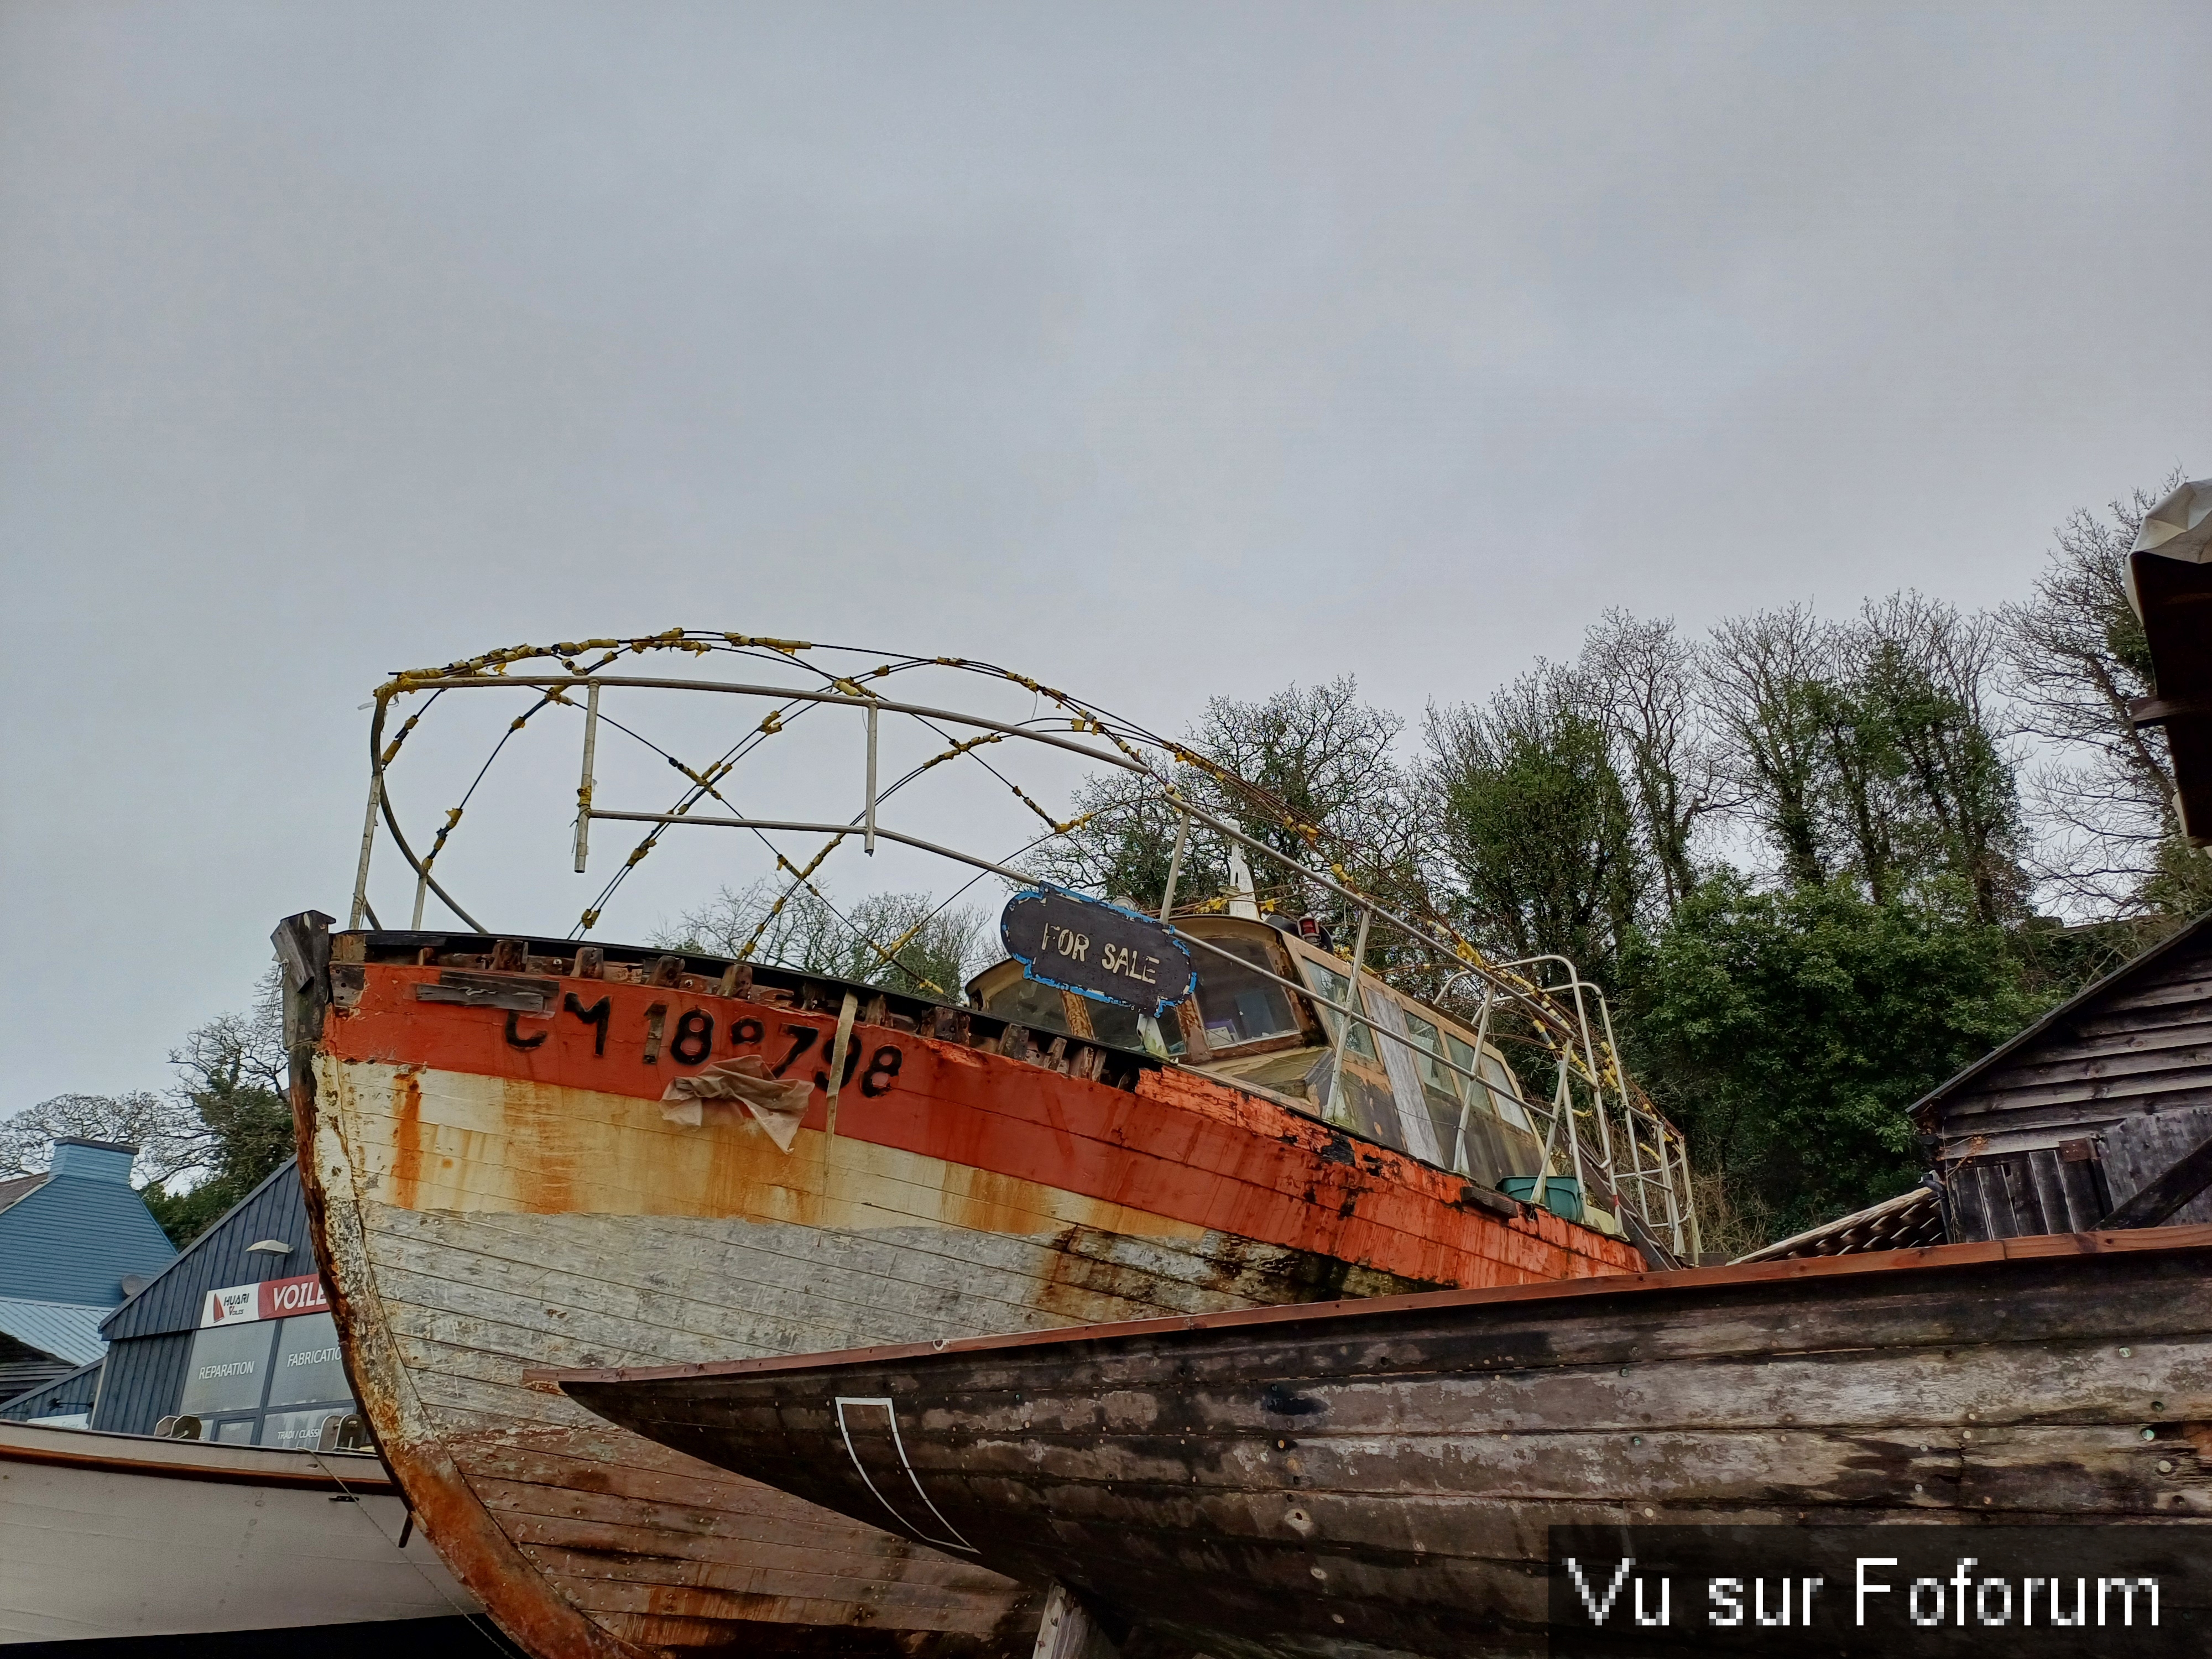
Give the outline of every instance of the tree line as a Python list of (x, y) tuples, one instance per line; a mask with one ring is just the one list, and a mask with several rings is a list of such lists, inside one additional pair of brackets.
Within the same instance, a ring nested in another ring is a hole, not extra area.
[[(1924, 1165), (1905, 1108), (2049, 1006), (2212, 903), (2212, 861), (2179, 838), (2163, 737), (2130, 724), (2127, 702), (2153, 690), (2143, 631), (2124, 598), (2125, 557), (2152, 495), (2069, 519), (2026, 599), (1978, 613), (1909, 592), (1872, 601), (1840, 620), (1798, 605), (1724, 619), (1700, 635), (1615, 609), (1593, 620), (1573, 660), (1540, 663), (1481, 702), (1429, 706), (1416, 721), (1363, 702), (1351, 676), (1292, 687), (1256, 702), (1217, 698), (1187, 732), (1188, 746), (1263, 787), (1358, 856), (1361, 884), (1405, 908), (1443, 919), (1496, 961), (1564, 954), (1607, 991), (1631, 1069), (1691, 1139), (1712, 1226), (1724, 1249), (1748, 1248), (1902, 1191)], [(1042, 855), (1045, 874), (1073, 886), (1156, 905), (1174, 843), (1171, 813), (1106, 776), (1085, 786), (1082, 825)], [(1199, 765), (1183, 765), (1178, 787), (1255, 837), (1299, 854), (1299, 833)], [(1231, 881), (1221, 848), (1187, 850), (1178, 901), (1218, 896)]]

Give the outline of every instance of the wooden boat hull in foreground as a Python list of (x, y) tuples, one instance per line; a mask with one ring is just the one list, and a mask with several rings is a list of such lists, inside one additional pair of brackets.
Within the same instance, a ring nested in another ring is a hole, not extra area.
[(968, 1546), (983, 1564), (1036, 1583), (1056, 1580), (1171, 1650), (1221, 1655), (1474, 1654), (1542, 1650), (1548, 1526), (2101, 1521), (2204, 1526), (2212, 1515), (2212, 1226), (2007, 1241), (1484, 1291), (1442, 1293), (817, 1357), (561, 1376), (572, 1397), (644, 1436), (854, 1516)]
[[(1023, 1028), (982, 1015), (800, 976), (534, 941), (279, 932), (295, 963), (288, 1010), (303, 1182), (355, 1390), (386, 1460), (441, 1553), (509, 1634), (544, 1656), (718, 1650), (917, 1658), (1026, 1652), (1040, 1612), (1034, 1591), (878, 1522), (857, 1522), (630, 1434), (523, 1376), (527, 1368), (669, 1364), (1257, 1306), (1443, 1285), (1508, 1285), (1624, 1272), (1641, 1264), (1631, 1248), (1352, 1137), (1280, 1103), (1182, 1069), (1080, 1043), (1021, 1048)], [(671, 1121), (662, 1098), (671, 1079), (751, 1054), (817, 1084), (787, 1153), (752, 1120)], [(830, 1121), (825, 1067), (843, 1013), (854, 1056)]]

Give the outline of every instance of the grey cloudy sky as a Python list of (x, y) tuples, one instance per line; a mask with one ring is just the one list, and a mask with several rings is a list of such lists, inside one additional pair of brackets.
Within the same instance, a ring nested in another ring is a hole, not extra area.
[(163, 1053), (190, 1024), (246, 999), (278, 914), (343, 905), (363, 784), (361, 701), (386, 672), (525, 639), (700, 625), (988, 656), (1028, 667), (1157, 726), (1178, 727), (1202, 701), (1346, 671), (1398, 709), (1481, 696), (1614, 604), (1685, 622), (1802, 598), (1838, 612), (1903, 584), (1978, 605), (2021, 592), (2061, 517), (2182, 465), (2212, 471), (2207, 6), (1292, 5), (140, 4), (0, 3), (0, 542), (6, 597), (0, 832), (7, 914), (0, 1111), (56, 1093), (161, 1085)]

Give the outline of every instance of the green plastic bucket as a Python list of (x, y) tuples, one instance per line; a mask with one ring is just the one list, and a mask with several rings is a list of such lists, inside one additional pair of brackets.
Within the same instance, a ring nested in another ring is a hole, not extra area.
[(1542, 1197), (1537, 1197), (1538, 1176), (1508, 1176), (1499, 1182), (1500, 1189), (1509, 1196), (1524, 1201), (1534, 1201), (1565, 1220), (1580, 1224), (1584, 1219), (1584, 1210), (1579, 1182), (1569, 1176), (1552, 1176), (1546, 1181)]

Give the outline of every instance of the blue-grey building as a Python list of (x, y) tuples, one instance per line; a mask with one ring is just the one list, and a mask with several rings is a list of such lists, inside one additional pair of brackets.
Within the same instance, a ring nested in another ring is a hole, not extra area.
[(57, 1139), (48, 1171), (0, 1181), (0, 1401), (7, 1401), (99, 1358), (104, 1347), (99, 1327), (106, 1316), (179, 1255), (129, 1180), (136, 1146), (80, 1139)]
[(355, 1413), (332, 1317), (315, 1264), (297, 1164), (288, 1161), (192, 1242), (157, 1275), (101, 1321), (106, 1351), (103, 1363), (0, 1407), (0, 1416), (26, 1421), (88, 1415), (91, 1429), (121, 1433), (152, 1433), (165, 1417), (198, 1418), (203, 1438), (272, 1446), (313, 1446), (329, 1416)]

